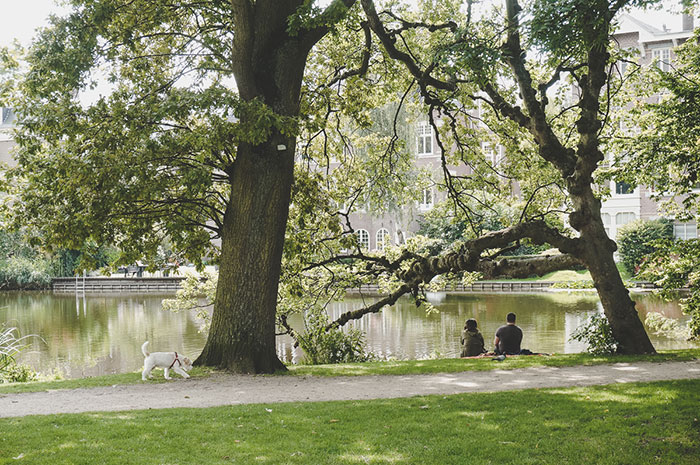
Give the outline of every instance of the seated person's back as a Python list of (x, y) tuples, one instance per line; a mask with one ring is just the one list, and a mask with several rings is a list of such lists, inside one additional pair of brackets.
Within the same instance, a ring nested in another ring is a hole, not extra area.
[(515, 324), (515, 314), (510, 312), (507, 316), (507, 325), (502, 326), (496, 331), (494, 344), (495, 346), (495, 351), (500, 354), (514, 355), (519, 353), (521, 349), (520, 347), (523, 336), (522, 330), (517, 326)]
[(465, 322), (465, 326), (461, 338), (462, 347), (461, 356), (463, 357), (476, 356), (485, 352), (483, 335), (477, 330), (477, 323), (475, 319), (470, 319)]

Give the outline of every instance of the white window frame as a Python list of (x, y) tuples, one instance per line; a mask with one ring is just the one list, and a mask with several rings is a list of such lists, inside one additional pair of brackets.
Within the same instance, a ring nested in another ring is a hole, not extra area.
[(616, 181), (612, 181), (613, 185), (612, 190), (615, 196), (627, 196), (634, 195), (636, 190), (636, 188), (631, 188), (631, 186), (630, 186), (631, 190), (629, 192), (625, 193), (618, 193), (618, 184), (627, 184), (629, 187), (629, 184), (625, 183), (621, 181), (620, 182)]
[(428, 121), (422, 121), (417, 123), (416, 128), (417, 155), (420, 157), (432, 156), (434, 154), (433, 145), (434, 147), (433, 138), (433, 129)]
[[(637, 218), (636, 214), (634, 212), (624, 211), (625, 212), (620, 212), (616, 213), (615, 218), (615, 223), (617, 228), (618, 228), (636, 220)], [(622, 223), (621, 218), (629, 218), (631, 217), (632, 218), (628, 220), (623, 222)]]
[(422, 196), (418, 207), (422, 210), (429, 210), (433, 208), (434, 204), (434, 193), (432, 187), (422, 189)]
[(674, 223), (673, 227), (674, 237), (678, 239), (686, 240), (691, 239), (696, 239), (698, 236), (697, 228), (697, 224), (693, 222), (688, 222), (684, 223)]
[(364, 229), (357, 229), (356, 232), (358, 239), (358, 244), (361, 250), (369, 250), (370, 246), (370, 236), (368, 231)]
[(385, 228), (380, 228), (376, 233), (375, 238), (376, 250), (383, 252), (388, 245), (391, 245), (391, 236), (389, 231)]
[(652, 61), (660, 70), (668, 72), (671, 68), (671, 48), (667, 47), (658, 48), (652, 49)]

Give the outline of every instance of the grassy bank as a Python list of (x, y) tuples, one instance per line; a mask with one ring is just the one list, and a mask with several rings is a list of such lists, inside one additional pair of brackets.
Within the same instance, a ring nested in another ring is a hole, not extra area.
[(473, 394), (366, 401), (252, 405), (199, 409), (179, 409), (54, 416), (39, 416), (0, 420), (0, 463), (63, 464), (225, 464), (236, 463), (289, 464), (447, 464), (458, 463), (483, 464), (696, 464), (700, 453), (700, 424), (697, 407), (700, 403), (700, 381), (692, 380), (577, 388), (521, 391), (516, 393)]
[[(560, 283), (565, 282), (588, 281), (592, 281), (592, 280), (589, 270), (560, 270), (558, 271), (554, 271), (539, 277), (524, 278), (515, 280), (516, 281), (540, 281)], [(616, 266), (624, 282), (632, 279), (633, 275), (629, 272), (626, 269), (622, 263), (617, 263)], [(508, 280), (495, 280), (498, 281), (510, 281)]]
[[(489, 358), (475, 359), (445, 359), (394, 361), (325, 365), (290, 365), (289, 371), (277, 374), (288, 376), (350, 376), (373, 375), (397, 375), (443, 373), (450, 373), (466, 371), (483, 371), (497, 369), (511, 369), (541, 366), (557, 367), (614, 363), (631, 363), (641, 361), (654, 361), (654, 362), (695, 360), (700, 358), (700, 349), (662, 351), (655, 355), (631, 356), (597, 356), (586, 354), (558, 354), (546, 356), (525, 356), (509, 357), (503, 362), (493, 361)], [(60, 389), (88, 388), (121, 384), (137, 384), (142, 382), (140, 372), (77, 379), (0, 385), (0, 394), (7, 393), (33, 392)], [(194, 368), (189, 374), (195, 379), (207, 378), (214, 370), (202, 368)], [(162, 371), (158, 369), (154, 371), (154, 378), (147, 383), (163, 383)]]

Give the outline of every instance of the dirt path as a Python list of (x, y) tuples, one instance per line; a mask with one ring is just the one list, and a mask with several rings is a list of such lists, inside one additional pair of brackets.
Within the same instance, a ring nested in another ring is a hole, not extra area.
[(700, 360), (690, 362), (640, 363), (558, 368), (547, 367), (446, 374), (393, 376), (326, 377), (215, 375), (207, 379), (193, 380), (175, 379), (165, 384), (138, 384), (86, 389), (60, 390), (20, 394), (0, 394), (0, 417), (12, 417), (41, 414), (76, 413), (96, 411), (115, 411), (185, 407), (207, 407), (238, 404), (371, 399), (407, 397), (434, 394), (448, 394), (558, 387), (583, 386), (644, 381), (679, 379), (700, 379)]

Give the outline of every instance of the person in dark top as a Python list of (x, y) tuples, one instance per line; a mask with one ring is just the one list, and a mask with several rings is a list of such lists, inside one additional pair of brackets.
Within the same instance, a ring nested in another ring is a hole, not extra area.
[(461, 357), (477, 356), (485, 352), (484, 344), (484, 340), (482, 335), (477, 328), (477, 321), (474, 319), (469, 319), (465, 322), (465, 326), (461, 338), (462, 349), (461, 353)]
[(515, 325), (516, 315), (511, 312), (506, 316), (507, 324), (497, 329), (494, 342), (496, 354), (515, 355), (520, 353), (521, 349), (520, 345), (522, 340), (523, 334), (521, 329)]

